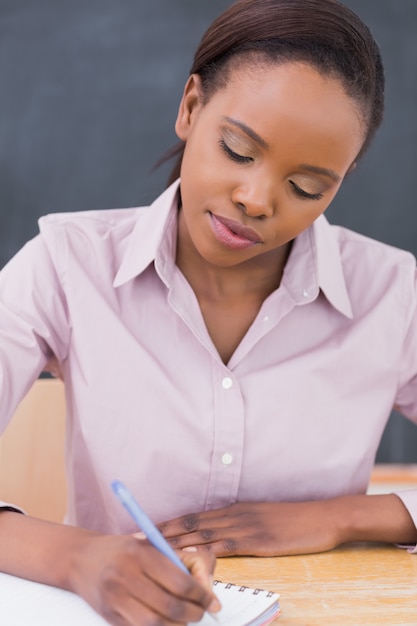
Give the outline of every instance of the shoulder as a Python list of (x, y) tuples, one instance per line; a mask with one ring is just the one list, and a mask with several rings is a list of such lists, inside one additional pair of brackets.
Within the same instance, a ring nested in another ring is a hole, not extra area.
[(400, 304), (404, 305), (406, 301), (414, 300), (416, 291), (416, 257), (410, 252), (379, 241), (340, 226), (330, 226), (338, 245), (346, 285), (350, 295), (355, 300), (360, 299), (364, 304), (370, 300), (390, 298)]
[(389, 262), (401, 260), (407, 260), (415, 263), (415, 258), (411, 252), (405, 250), (383, 242), (349, 229), (345, 227), (337, 225), (330, 225), (333, 234), (339, 243), (340, 249), (342, 253), (347, 252), (347, 253), (358, 252), (365, 255), (370, 261), (373, 261), (385, 259)]
[(84, 240), (89, 239), (99, 239), (110, 236), (114, 237), (128, 235), (132, 230), (139, 216), (150, 207), (136, 207), (132, 208), (108, 209), (61, 213), (52, 213), (41, 217), (38, 222), (41, 234), (49, 238), (64, 236), (73, 237), (82, 236)]
[(416, 265), (416, 258), (411, 252), (398, 248), (356, 232), (344, 227), (331, 225), (331, 228), (338, 243), (341, 257), (344, 267), (361, 271), (371, 271), (373, 276), (376, 269), (388, 271), (392, 269), (396, 270), (401, 267), (404, 270), (415, 271)]
[[(39, 218), (39, 237), (40, 243), (44, 248), (48, 258), (48, 263), (52, 266), (59, 277), (60, 282), (68, 289), (70, 285), (82, 281), (87, 277), (95, 284), (111, 284), (120, 266), (128, 248), (134, 231), (143, 216), (152, 210), (152, 205), (140, 207), (97, 210), (50, 214)], [(146, 242), (142, 237), (138, 242), (138, 251), (139, 255), (141, 245), (146, 246)]]
[(50, 254), (59, 265), (68, 261), (68, 256), (77, 257), (85, 263), (92, 259), (104, 257), (109, 260), (113, 257), (117, 260), (123, 254), (130, 236), (141, 216), (148, 211), (150, 207), (143, 207), (111, 209), (49, 214), (38, 219), (40, 234)]

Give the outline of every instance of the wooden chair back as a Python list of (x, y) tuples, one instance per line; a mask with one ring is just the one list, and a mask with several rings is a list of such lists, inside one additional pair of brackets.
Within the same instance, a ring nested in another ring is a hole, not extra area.
[(56, 379), (38, 379), (18, 407), (12, 420), (5, 432), (0, 438), (0, 499), (18, 505), (30, 515), (53, 521), (62, 521), (65, 515), (66, 497), (66, 486), (64, 460), (65, 414), (64, 383)]

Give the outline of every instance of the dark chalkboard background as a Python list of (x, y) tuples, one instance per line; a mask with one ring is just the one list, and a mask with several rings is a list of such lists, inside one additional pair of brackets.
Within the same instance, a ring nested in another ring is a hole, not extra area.
[[(228, 0), (0, 0), (0, 268), (37, 229), (37, 217), (48, 212), (129, 206), (148, 203), (163, 189), (168, 170), (166, 166), (152, 173), (151, 166), (165, 150), (175, 142), (173, 127), (177, 107), (196, 44), (211, 19), (230, 4)], [(347, 0), (346, 4), (359, 13), (371, 27), (381, 46), (386, 67), (387, 87), (386, 121), (374, 144), (358, 170), (351, 176), (328, 212), (330, 220), (417, 253), (417, 0)], [(417, 428), (393, 413), (377, 457), (382, 461), (417, 461)]]

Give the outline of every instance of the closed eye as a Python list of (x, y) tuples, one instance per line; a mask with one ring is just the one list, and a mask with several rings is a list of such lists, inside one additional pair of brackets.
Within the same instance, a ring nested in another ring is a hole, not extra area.
[(304, 199), (313, 200), (319, 200), (323, 198), (323, 193), (319, 193), (313, 194), (307, 192), (297, 185), (294, 181), (290, 180), (290, 184), (291, 184), (295, 194), (300, 197)]
[(248, 163), (253, 161), (253, 158), (251, 157), (241, 155), (232, 150), (226, 143), (223, 138), (220, 138), (218, 142), (223, 152), (234, 162), (243, 164)]

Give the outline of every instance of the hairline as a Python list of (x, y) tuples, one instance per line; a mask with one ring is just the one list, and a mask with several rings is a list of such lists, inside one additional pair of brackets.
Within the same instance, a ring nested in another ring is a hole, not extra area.
[(365, 143), (370, 122), (370, 112), (366, 108), (363, 100), (349, 92), (347, 79), (334, 67), (325, 68), (313, 59), (309, 58), (307, 54), (302, 55), (298, 50), (295, 54), (285, 53), (274, 58), (264, 50), (246, 50), (236, 52), (223, 62), (216, 72), (216, 78), (209, 82), (209, 86), (204, 82), (203, 77), (199, 74), (202, 79), (202, 101), (203, 105), (207, 104), (214, 95), (222, 89), (226, 89), (229, 83), (236, 79), (237, 72), (248, 69), (268, 68), (292, 64), (299, 64), (315, 69), (322, 77), (334, 79), (339, 82), (346, 96), (352, 103), (362, 129), (363, 139)]

